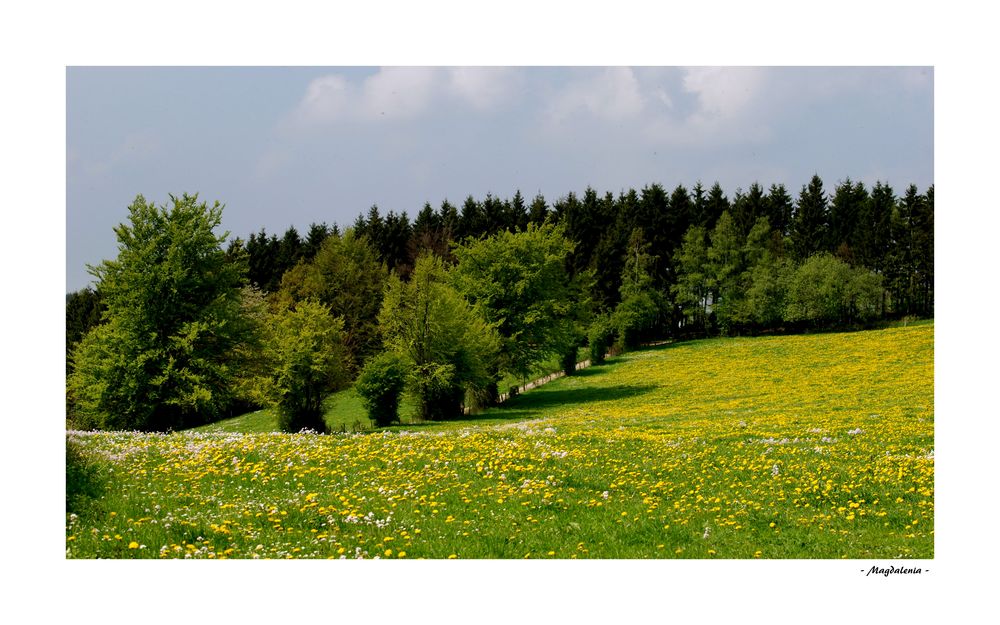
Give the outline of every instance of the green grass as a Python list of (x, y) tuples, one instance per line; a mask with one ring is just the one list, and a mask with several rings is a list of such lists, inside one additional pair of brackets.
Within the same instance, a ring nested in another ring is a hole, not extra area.
[[(332, 394), (324, 402), (324, 420), (331, 432), (359, 432), (370, 431), (374, 429), (357, 393), (352, 387)], [(259, 433), (280, 431), (277, 415), (273, 409), (261, 409), (231, 418), (193, 428), (187, 431), (205, 433)], [(520, 385), (560, 370), (560, 364), (558, 356), (552, 356), (534, 368), (528, 376), (516, 376), (509, 374), (502, 379), (499, 385), (501, 392), (506, 392), (511, 386)], [(433, 425), (423, 423), (419, 417), (416, 402), (412, 397), (404, 395), (400, 408), (400, 425), (395, 427), (422, 425)], [(587, 358), (587, 351), (581, 347), (578, 351), (578, 363)]]
[[(108, 471), (104, 492), (79, 513), (67, 516), (67, 557), (317, 558), (324, 557), (489, 558), (931, 558), (934, 553), (934, 452), (933, 323), (866, 332), (692, 341), (637, 351), (550, 383), (464, 421), (404, 425), (373, 433), (320, 435), (199, 431), (164, 435), (125, 433), (69, 433), (77, 448)], [(330, 410), (348, 420), (360, 407), (349, 393), (331, 399)], [(245, 415), (241, 427), (267, 428), (265, 415)]]

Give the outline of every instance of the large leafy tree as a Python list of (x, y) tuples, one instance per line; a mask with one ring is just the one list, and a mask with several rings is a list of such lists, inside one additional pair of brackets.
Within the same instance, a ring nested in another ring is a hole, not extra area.
[(322, 432), (327, 429), (322, 412), (322, 402), (329, 393), (343, 387), (348, 382), (347, 354), (343, 342), (343, 319), (331, 316), (329, 308), (313, 299), (297, 303), (294, 309), (283, 310), (272, 316), (266, 333), (264, 356), (268, 365), (268, 373), (262, 379), (261, 395), (278, 410), (280, 427), (285, 431), (296, 432), (306, 429)]
[(746, 322), (759, 328), (775, 327), (780, 324), (785, 306), (785, 294), (794, 266), (784, 253), (784, 238), (777, 232), (771, 229), (769, 221), (765, 216), (757, 220), (748, 234), (744, 248), (744, 261), (746, 268), (743, 275), (742, 286), (744, 290), (743, 315)]
[(866, 321), (878, 315), (882, 290), (882, 277), (862, 268), (853, 268), (828, 253), (820, 253), (809, 258), (799, 266), (789, 279), (784, 320), (795, 323), (818, 326)]
[(647, 337), (656, 329), (663, 307), (664, 294), (656, 288), (653, 270), (656, 260), (641, 228), (635, 228), (631, 233), (626, 249), (620, 289), (621, 299), (612, 316), (612, 322), (625, 346), (631, 348), (637, 346), (642, 339)]
[(171, 207), (158, 207), (139, 195), (129, 208), (129, 220), (115, 228), (119, 246), (118, 257), (91, 268), (104, 302), (104, 322), (88, 334), (73, 353), (69, 390), (89, 425), (112, 429), (165, 430), (220, 416), (233, 401), (234, 353), (247, 333), (242, 321), (240, 288), (246, 271), (244, 264), (228, 261), (221, 246), (228, 235), (213, 232), (221, 224), (222, 207), (217, 201), (212, 207), (187, 194), (171, 198)]
[(526, 230), (518, 232), (502, 231), (489, 238), (469, 241), (454, 250), (459, 262), (452, 272), (453, 284), (471, 303), (480, 307), (488, 322), (494, 324), (501, 338), (499, 371), (525, 375), (552, 352), (564, 349), (580, 304), (580, 290), (565, 268), (574, 245), (563, 235), (563, 227), (546, 223), (540, 226), (529, 224)]
[(685, 320), (690, 319), (693, 325), (706, 334), (708, 330), (708, 308), (710, 301), (710, 288), (712, 283), (709, 271), (708, 254), (708, 235), (704, 227), (691, 226), (686, 233), (682, 245), (675, 253), (675, 265), (678, 270), (678, 281), (670, 288), (676, 304), (680, 307)]
[(491, 384), (498, 342), (494, 328), (484, 320), (478, 309), (470, 305), (448, 281), (447, 272), (441, 258), (426, 253), (418, 258), (409, 281), (404, 282), (395, 275), (390, 277), (379, 317), (379, 326), (387, 350), (403, 357), (410, 366), (408, 386), (417, 399), (422, 417), (428, 420), (446, 419), (460, 415), (467, 396), (482, 397)]
[(710, 282), (712, 286), (713, 311), (720, 327), (724, 332), (728, 333), (741, 324), (745, 319), (743, 302), (745, 294), (742, 283), (745, 268), (744, 255), (745, 238), (740, 236), (728, 211), (724, 211), (717, 221), (710, 235), (711, 244), (707, 252), (709, 267)]
[(332, 315), (344, 319), (344, 342), (352, 357), (353, 364), (358, 365), (379, 349), (377, 321), (383, 290), (388, 274), (385, 264), (377, 258), (377, 253), (366, 238), (357, 235), (351, 228), (342, 235), (332, 234), (325, 239), (319, 250), (310, 262), (297, 265), (285, 274), (277, 298), (283, 307), (292, 307), (297, 302), (312, 298), (329, 307)]

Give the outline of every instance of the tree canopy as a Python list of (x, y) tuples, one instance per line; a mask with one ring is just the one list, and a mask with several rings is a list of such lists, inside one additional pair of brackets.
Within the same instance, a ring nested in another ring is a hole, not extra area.
[(408, 386), (419, 401), (422, 418), (434, 420), (451, 418), (460, 414), (467, 395), (480, 396), (487, 390), (492, 379), (498, 345), (496, 331), (481, 315), (479, 308), (470, 305), (450, 283), (442, 259), (429, 253), (418, 258), (409, 281), (405, 282), (395, 275), (389, 279), (379, 319), (379, 325), (386, 349), (402, 356), (412, 365)]
[(494, 325), (500, 337), (500, 357), (498, 364), (500, 371), (523, 375), (553, 352), (563, 350), (567, 343), (579, 302), (579, 293), (565, 267), (574, 245), (563, 235), (563, 229), (548, 222), (541, 225), (529, 224), (524, 231), (501, 231), (486, 238), (470, 240), (454, 249), (457, 263), (451, 273), (451, 280), (460, 293), (481, 310), (488, 322)]
[(119, 244), (118, 257), (89, 269), (97, 279), (104, 306), (103, 323), (86, 335), (72, 355), (73, 371), (69, 379), (69, 391), (90, 423), (106, 427), (144, 430), (175, 428), (222, 414), (234, 399), (232, 381), (235, 373), (230, 359), (244, 335), (240, 311), (240, 288), (245, 278), (246, 266), (228, 261), (221, 247), (227, 235), (213, 232), (221, 224), (222, 206), (217, 202), (210, 207), (193, 195), (171, 196), (171, 207), (158, 207), (138, 196), (129, 208), (129, 220), (115, 229)]

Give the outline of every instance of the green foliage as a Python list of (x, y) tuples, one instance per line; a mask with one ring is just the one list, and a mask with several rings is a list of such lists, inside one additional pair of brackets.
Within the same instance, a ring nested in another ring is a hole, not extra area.
[(383, 427), (399, 421), (398, 412), (401, 396), (406, 384), (407, 368), (405, 361), (398, 353), (385, 352), (369, 360), (361, 371), (354, 385), (355, 389), (361, 398), (365, 409), (374, 426)]
[(344, 318), (344, 340), (351, 352), (354, 362), (359, 363), (379, 349), (377, 321), (384, 286), (388, 275), (385, 264), (377, 259), (377, 253), (368, 240), (349, 229), (343, 235), (331, 234), (324, 241), (313, 259), (307, 263), (300, 263), (285, 273), (277, 299), (281, 306), (289, 307), (300, 301), (311, 298), (329, 306), (332, 315)]
[(710, 234), (711, 245), (707, 252), (713, 297), (713, 311), (720, 327), (726, 334), (743, 321), (743, 302), (744, 292), (741, 281), (745, 267), (743, 248), (745, 241), (739, 234), (728, 211), (724, 211)]
[(96, 291), (88, 287), (67, 295), (66, 306), (66, 342), (67, 356), (71, 353), (72, 349), (89, 330), (100, 323), (104, 307), (100, 294)]
[(681, 246), (674, 255), (678, 274), (677, 282), (670, 288), (675, 302), (680, 308), (685, 317), (691, 319), (694, 326), (707, 333), (708, 329), (708, 309), (711, 293), (712, 277), (709, 273), (708, 250), (707, 242), (708, 236), (704, 227), (692, 226), (685, 235)]
[(295, 309), (278, 312), (271, 321), (271, 329), (265, 343), (271, 374), (262, 380), (262, 395), (278, 410), (280, 426), (285, 431), (294, 432), (306, 429), (325, 431), (326, 427), (322, 417), (322, 401), (328, 394), (346, 385), (349, 379), (348, 372), (349, 357), (343, 342), (343, 319), (332, 317), (328, 308), (322, 304), (311, 300), (297, 303)]
[(813, 255), (797, 269), (789, 282), (784, 320), (816, 326), (867, 320), (877, 316), (881, 299), (882, 288), (881, 277), (863, 269), (852, 269), (849, 265), (827, 253)]
[(772, 230), (768, 218), (764, 217), (758, 219), (748, 234), (743, 250), (745, 268), (740, 281), (741, 287), (744, 291), (741, 301), (742, 307), (737, 318), (741, 323), (753, 325), (757, 327), (774, 327), (781, 322), (787, 283), (794, 267), (791, 261), (786, 258), (784, 250), (784, 237), (778, 232)]
[(563, 372), (566, 376), (573, 375), (576, 371), (578, 345), (574, 342), (565, 348), (560, 359), (560, 365)]
[(605, 362), (606, 355), (613, 343), (615, 329), (610, 316), (605, 315), (596, 318), (590, 326), (588, 333), (589, 353), (589, 357), (591, 365), (599, 365)]
[(547, 222), (541, 225), (529, 224), (525, 230), (516, 232), (502, 231), (488, 238), (468, 241), (454, 250), (459, 263), (451, 273), (452, 283), (472, 304), (478, 306), (489, 323), (494, 324), (500, 337), (499, 371), (524, 375), (554, 351), (560, 352), (573, 338), (573, 322), (586, 302), (582, 302), (580, 283), (572, 281), (566, 270), (567, 259), (574, 246), (565, 236), (562, 228)]
[(68, 437), (66, 441), (66, 464), (65, 468), (66, 486), (66, 512), (78, 514), (89, 508), (107, 489), (107, 467), (102, 463), (84, 452), (78, 443)]
[(412, 366), (408, 380), (409, 387), (418, 400), (422, 417), (427, 420), (440, 420), (460, 415), (466, 392), (478, 398), (489, 389), (493, 380), (499, 343), (494, 327), (486, 322), (478, 309), (469, 304), (449, 282), (443, 261), (435, 256), (426, 254), (418, 258), (409, 282), (404, 282), (396, 276), (390, 277), (379, 318), (380, 331), (387, 349), (404, 357)]
[(660, 313), (662, 296), (654, 289), (652, 271), (655, 258), (650, 252), (650, 245), (644, 241), (643, 231), (637, 227), (631, 234), (626, 255), (625, 263), (621, 278), (621, 300), (611, 317), (618, 336), (626, 348), (635, 348), (642, 338), (655, 328)]
[(749, 282), (744, 303), (747, 318), (759, 327), (775, 327), (781, 323), (785, 307), (785, 299), (789, 283), (796, 267), (788, 258), (766, 257), (749, 269)]
[(823, 184), (818, 175), (814, 175), (808, 185), (803, 185), (797, 203), (791, 230), (791, 234), (794, 250), (798, 259), (804, 259), (824, 249), (827, 243), (829, 235), (829, 210), (827, 198), (823, 188)]
[(88, 333), (71, 355), (73, 370), (67, 386), (83, 420), (97, 427), (115, 429), (165, 430), (221, 416), (233, 400), (234, 370), (231, 355), (247, 334), (240, 313), (240, 287), (246, 267), (227, 261), (221, 245), (227, 235), (216, 236), (213, 231), (221, 222), (222, 205), (209, 206), (186, 194), (179, 198), (171, 196), (172, 208), (156, 207), (139, 195), (129, 208), (129, 221), (115, 228), (119, 243), (118, 258), (89, 269), (96, 278), (105, 306), (104, 323)]

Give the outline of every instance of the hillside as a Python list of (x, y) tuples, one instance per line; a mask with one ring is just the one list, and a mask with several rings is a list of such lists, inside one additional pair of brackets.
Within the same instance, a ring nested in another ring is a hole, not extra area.
[(934, 464), (933, 323), (856, 333), (694, 341), (641, 350), (540, 387), (467, 421), (409, 425), (377, 434), (309, 435), (184, 432), (168, 435), (74, 432), (69, 435), (111, 478), (105, 494), (67, 519), (68, 557), (214, 557), (645, 558), (884, 558), (933, 556)]

